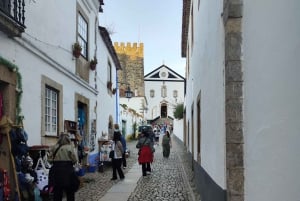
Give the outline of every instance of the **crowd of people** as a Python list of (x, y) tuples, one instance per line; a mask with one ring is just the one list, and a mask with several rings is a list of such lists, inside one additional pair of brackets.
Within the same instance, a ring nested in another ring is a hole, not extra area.
[[(75, 192), (78, 190), (74, 188), (73, 178), (74, 174), (74, 166), (78, 161), (78, 157), (76, 154), (75, 148), (68, 134), (66, 133), (61, 133), (57, 142), (50, 150), (50, 157), (52, 164), (51, 180), (53, 188), (54, 201), (61, 201), (65, 192), (67, 201), (75, 201)], [(146, 129), (146, 127), (142, 129), (137, 141), (136, 148), (139, 149), (137, 159), (142, 168), (142, 175), (145, 176), (151, 174), (151, 164), (154, 160), (155, 145), (158, 146), (159, 136), (155, 135), (152, 129)], [(113, 150), (112, 163), (112, 176), (111, 180), (123, 179), (126, 178), (122, 169), (127, 167), (126, 156), (126, 140), (119, 130), (119, 125), (114, 123), (111, 139), (111, 150)], [(169, 129), (163, 129), (164, 134), (161, 141), (163, 158), (168, 158), (170, 155), (170, 151), (172, 143)]]

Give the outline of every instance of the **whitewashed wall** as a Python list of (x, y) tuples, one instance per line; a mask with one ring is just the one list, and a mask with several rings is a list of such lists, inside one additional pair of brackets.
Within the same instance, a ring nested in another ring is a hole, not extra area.
[(299, 129), (300, 131), (300, 109), (299, 104), (300, 100), (299, 81), (300, 70), (299, 66), (300, 60), (299, 54), (300, 50), (300, 26), (299, 22), (300, 16), (300, 2), (291, 0), (283, 1), (275, 0), (266, 0), (264, 1), (244, 1), (243, 34), (243, 53), (245, 110), (244, 130), (245, 136), (245, 201), (260, 200), (271, 200), (275, 201), (286, 200), (299, 200), (300, 194), (299, 188), (300, 184), (300, 178), (299, 174), (300, 164), (299, 152), (300, 140)]
[[(225, 155), (225, 111), (224, 65), (224, 27), (221, 15), (223, 8), (223, 1), (217, 0), (202, 0), (200, 8), (198, 11), (198, 1), (193, 1), (194, 9), (194, 43), (191, 45), (191, 23), (190, 23), (188, 39), (190, 42), (188, 46), (189, 48), (190, 71), (187, 77), (187, 83), (186, 104), (185, 102), (187, 122), (189, 122), (190, 128), (189, 142), (192, 143), (192, 120), (191, 113), (193, 103), (194, 117), (194, 160), (196, 160), (197, 148), (197, 98), (201, 92), (201, 165), (217, 184), (224, 189), (226, 188)], [(188, 149), (192, 152), (192, 145), (190, 144)]]
[(180, 120), (174, 119), (173, 124), (173, 134), (179, 139), (183, 142), (183, 119)]
[[(100, 88), (95, 89), (96, 82), (99, 82), (95, 79), (95, 71), (90, 71), (90, 83), (80, 80), (75, 73), (75, 60), (72, 54), (72, 46), (76, 39), (76, 9), (79, 5), (89, 19), (89, 29), (88, 31), (90, 40), (89, 47), (89, 55), (94, 55), (97, 41), (95, 35), (99, 35), (98, 30), (98, 1), (62, 1), (56, 0), (54, 1), (31, 1), (26, 4), (26, 29), (21, 38), (8, 39), (7, 36), (0, 32), (0, 45), (1, 43), (0, 55), (18, 66), (22, 77), (23, 92), (21, 105), (22, 113), (25, 117), (24, 122), (25, 129), (29, 135), (28, 144), (31, 145), (41, 144), (41, 100), (41, 76), (45, 75), (59, 84), (63, 85), (63, 119), (72, 120), (76, 121), (75, 116), (75, 92), (89, 99), (90, 103), (89, 113), (90, 115), (89, 119), (92, 120), (98, 118), (97, 126), (102, 124), (102, 122), (95, 112), (96, 100), (98, 103), (98, 109), (104, 108), (97, 99), (97, 95)], [(101, 53), (102, 59), (98, 59), (97, 69), (101, 70), (108, 64), (103, 61), (109, 59), (106, 51), (102, 49), (103, 43), (100, 43), (97, 48), (106, 54)], [(114, 98), (104, 98), (108, 106), (114, 109)], [(116, 114), (112, 110), (110, 114)]]
[[(119, 111), (120, 119), (119, 117), (120, 121), (119, 124), (122, 125), (122, 121), (125, 121), (126, 123), (126, 129), (125, 127), (126, 132), (125, 135), (129, 135), (134, 133), (135, 132), (133, 129), (133, 124), (136, 123), (138, 125), (142, 124), (145, 119), (144, 117), (143, 119), (143, 111), (146, 115), (145, 111), (144, 111), (141, 110), (143, 101), (146, 105), (144, 106), (147, 106), (147, 102), (145, 98), (146, 97), (133, 97), (129, 99), (125, 98), (120, 98), (120, 104), (126, 104), (127, 106), (127, 110), (125, 110), (121, 107), (120, 108), (120, 113)], [(129, 107), (130, 108), (136, 111), (140, 116), (135, 115), (131, 112), (128, 111)]]

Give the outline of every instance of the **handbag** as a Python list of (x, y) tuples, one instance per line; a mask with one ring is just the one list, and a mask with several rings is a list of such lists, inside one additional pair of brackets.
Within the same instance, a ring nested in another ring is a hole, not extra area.
[(111, 150), (109, 153), (109, 158), (113, 159), (114, 157), (114, 150)]
[[(50, 168), (48, 176), (48, 188), (46, 188), (50, 191), (54, 190), (52, 188), (54, 185), (54, 180), (55, 170), (53, 164)], [(61, 148), (62, 144), (54, 151), (52, 158), (52, 164), (54, 161), (54, 159), (59, 149)]]
[(35, 169), (35, 171), (37, 175), (37, 180), (36, 184), (39, 190), (43, 190), (45, 186), (49, 185), (48, 184), (48, 181), (49, 169), (46, 168), (44, 162), (42, 158), (40, 157), (37, 162)]
[(78, 191), (78, 190), (80, 186), (80, 180), (75, 171), (73, 171), (70, 179), (71, 186), (71, 190), (74, 192)]

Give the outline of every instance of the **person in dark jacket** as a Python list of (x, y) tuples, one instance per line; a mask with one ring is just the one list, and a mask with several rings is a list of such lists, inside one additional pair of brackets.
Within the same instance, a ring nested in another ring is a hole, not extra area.
[(112, 180), (116, 180), (117, 178), (117, 172), (118, 172), (120, 179), (124, 179), (125, 177), (123, 172), (121, 168), (122, 162), (123, 147), (121, 141), (121, 134), (119, 130), (119, 126), (120, 125), (116, 124), (114, 126), (114, 132), (112, 146), (112, 150), (114, 150), (114, 155), (112, 159), (112, 163), (113, 175), (111, 179)]
[(126, 141), (125, 137), (122, 135), (120, 137), (121, 144), (122, 142), (123, 149), (122, 160), (123, 168), (125, 169), (127, 166), (126, 156), (126, 152), (127, 148)]
[(147, 176), (147, 172), (149, 175), (151, 171), (151, 165), (150, 165), (153, 161), (153, 154), (155, 151), (153, 144), (154, 144), (152, 140), (149, 135), (149, 132), (145, 131), (147, 130), (142, 130), (141, 136), (140, 137), (135, 147), (139, 149), (138, 163), (142, 165), (142, 172), (143, 176)]
[(73, 165), (77, 162), (77, 158), (74, 145), (72, 143), (68, 133), (61, 133), (57, 142), (50, 150), (49, 160), (53, 162), (53, 186), (53, 201), (62, 201), (64, 191), (66, 193), (67, 201), (75, 201), (75, 191), (73, 188), (72, 178), (73, 178), (75, 173)]
[(170, 136), (170, 132), (167, 130), (164, 135), (162, 139), (163, 156), (163, 157), (168, 158), (170, 154), (170, 149), (172, 146), (172, 144)]

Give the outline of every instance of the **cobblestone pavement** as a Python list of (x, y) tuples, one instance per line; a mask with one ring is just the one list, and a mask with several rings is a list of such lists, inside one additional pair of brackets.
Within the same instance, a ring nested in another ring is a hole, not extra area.
[[(141, 176), (137, 183), (137, 186), (128, 199), (128, 201), (151, 200), (162, 200), (166, 201), (170, 200), (175, 201), (191, 201), (200, 200), (198, 195), (194, 191), (193, 174), (190, 165), (187, 161), (187, 153), (185, 149), (179, 141), (173, 138), (173, 145), (170, 156), (168, 159), (162, 157), (162, 152), (161, 145), (155, 147), (156, 149), (153, 163), (152, 164), (152, 174), (145, 177), (142, 176), (142, 170), (141, 172)], [(76, 201), (99, 201), (113, 185), (120, 181), (120, 180), (111, 181), (112, 171), (110, 166), (106, 165), (103, 172), (87, 173), (82, 177), (83, 185), (76, 194)], [(137, 150), (135, 147), (136, 141), (126, 143), (130, 151), (130, 156), (127, 160), (127, 169), (124, 169), (125, 177), (128, 171), (137, 161)]]

